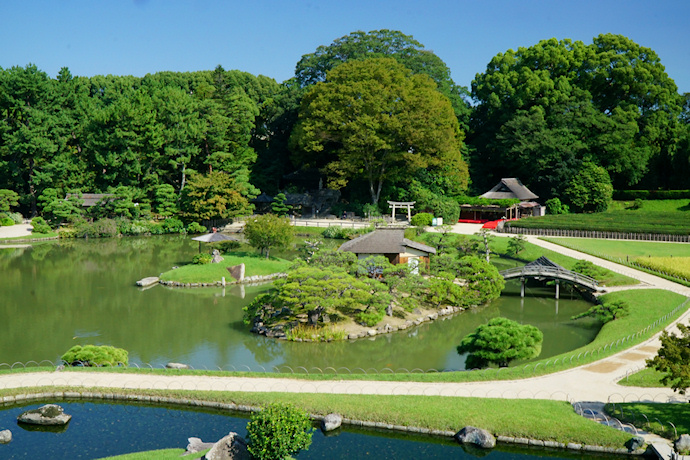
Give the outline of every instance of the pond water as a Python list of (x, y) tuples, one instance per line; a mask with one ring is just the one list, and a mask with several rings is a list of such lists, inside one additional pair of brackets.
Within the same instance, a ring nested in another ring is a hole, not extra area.
[[(246, 438), (246, 415), (239, 413), (221, 413), (217, 411), (197, 411), (131, 404), (88, 403), (80, 402), (59, 402), (72, 419), (66, 427), (56, 430), (17, 424), (16, 419), (23, 411), (36, 408), (43, 404), (36, 403), (0, 409), (0, 429), (11, 429), (14, 439), (8, 444), (0, 445), (0, 458), (12, 460), (46, 458), (54, 460), (92, 459), (140, 451), (170, 448), (186, 448), (188, 437), (198, 437), (211, 443), (234, 431)], [(311, 448), (297, 455), (297, 459), (375, 459), (384, 458), (407, 459), (453, 459), (467, 460), (482, 457), (494, 460), (524, 460), (548, 457), (567, 458), (621, 458), (613, 456), (582, 455), (562, 450), (530, 449), (501, 445), (490, 451), (467, 450), (453, 441), (446, 439), (373, 430), (342, 428), (328, 437), (319, 431), (314, 433)]]
[(321, 344), (283, 342), (255, 335), (242, 322), (242, 307), (270, 286), (255, 286), (216, 288), (169, 288), (157, 286), (147, 289), (136, 288), (134, 282), (147, 276), (154, 276), (191, 260), (199, 247), (188, 236), (65, 241), (41, 244), (25, 249), (0, 249), (0, 363), (9, 363), (48, 360), (56, 362), (65, 351), (76, 344), (108, 344), (128, 350), (131, 363), (161, 366), (170, 361), (187, 363), (197, 368), (271, 370), (275, 367), (375, 369), (464, 369), (464, 358), (454, 351), (462, 338), (488, 319), (499, 315), (537, 326), (545, 335), (542, 358), (574, 349), (592, 341), (600, 325), (588, 320), (570, 321), (570, 317), (589, 308), (590, 304), (576, 297), (556, 301), (550, 288), (530, 287), (526, 299), (519, 298), (519, 284), (510, 282), (501, 298), (487, 306), (404, 331), (356, 341)]

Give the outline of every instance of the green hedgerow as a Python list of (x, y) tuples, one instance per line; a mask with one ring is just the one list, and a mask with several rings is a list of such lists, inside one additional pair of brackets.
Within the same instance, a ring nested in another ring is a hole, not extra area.
[(312, 440), (313, 428), (307, 413), (291, 405), (278, 403), (269, 405), (261, 411), (252, 415), (251, 420), (247, 425), (248, 437), (248, 450), (252, 458), (258, 460), (281, 460), (297, 453), (301, 450), (308, 450)]

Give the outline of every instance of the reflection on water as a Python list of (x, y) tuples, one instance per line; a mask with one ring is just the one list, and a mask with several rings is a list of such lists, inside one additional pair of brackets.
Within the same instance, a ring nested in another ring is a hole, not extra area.
[(499, 315), (537, 326), (545, 335), (542, 357), (555, 355), (578, 347), (592, 340), (600, 325), (587, 320), (569, 321), (570, 317), (587, 309), (590, 304), (577, 298), (556, 301), (550, 288), (528, 287), (528, 297), (520, 299), (518, 282), (509, 282), (503, 297), (487, 306), (404, 331), (357, 341), (320, 344), (282, 342), (251, 334), (242, 322), (242, 308), (269, 286), (235, 286), (191, 289), (156, 287), (144, 290), (133, 285), (137, 279), (155, 275), (187, 262), (199, 249), (189, 237), (160, 237), (70, 241), (37, 245), (29, 249), (3, 249), (0, 255), (0, 363), (57, 360), (61, 354), (75, 344), (109, 344), (129, 350), (131, 363), (149, 363), (157, 367), (171, 361), (187, 363), (198, 368), (264, 367), (269, 370), (275, 366), (365, 369), (463, 369), (465, 359), (454, 351), (462, 338), (488, 319)]
[[(44, 403), (0, 408), (0, 427), (12, 429), (13, 440), (7, 445), (0, 444), (0, 458), (13, 460), (48, 458), (56, 460), (90, 459), (148, 450), (186, 447), (188, 437), (198, 437), (205, 441), (216, 441), (233, 430), (246, 438), (246, 424), (248, 420), (242, 413), (223, 413), (216, 411), (195, 411), (178, 408), (173, 409), (134, 404), (110, 404), (106, 403), (60, 402), (66, 413), (73, 416), (66, 429), (59, 433), (39, 429), (26, 430), (16, 424), (16, 417), (24, 411), (38, 407)], [(298, 454), (297, 459), (378, 459), (382, 458), (409, 459), (453, 459), (466, 460), (485, 457), (495, 460), (524, 460), (548, 457), (567, 458), (584, 458), (565, 451), (517, 448), (513, 446), (501, 446), (489, 452), (467, 449), (447, 439), (382, 431), (344, 428), (326, 437), (319, 431), (315, 432), (310, 450)]]

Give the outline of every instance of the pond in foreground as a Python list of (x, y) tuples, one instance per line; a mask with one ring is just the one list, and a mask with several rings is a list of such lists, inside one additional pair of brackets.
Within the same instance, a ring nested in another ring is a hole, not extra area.
[[(37, 403), (0, 409), (0, 429), (11, 429), (14, 439), (7, 445), (0, 444), (0, 458), (12, 460), (46, 458), (54, 460), (92, 459), (148, 450), (171, 448), (186, 448), (188, 437), (198, 437), (205, 441), (216, 441), (232, 430), (245, 437), (247, 417), (239, 413), (223, 414), (212, 411), (196, 411), (126, 404), (60, 402), (66, 413), (73, 416), (65, 430), (59, 431), (44, 429), (28, 430), (17, 425), (16, 418), (21, 412), (39, 407)], [(530, 449), (501, 445), (491, 451), (465, 451), (463, 447), (447, 439), (372, 430), (342, 428), (336, 435), (324, 436), (320, 431), (314, 432), (311, 449), (297, 455), (297, 459), (378, 459), (382, 458), (409, 459), (444, 459), (449, 458), (468, 460), (482, 457), (494, 460), (525, 460), (548, 457), (567, 458), (621, 458), (613, 456), (583, 455), (561, 450)]]
[(155, 275), (188, 262), (199, 248), (189, 237), (150, 237), (44, 243), (27, 249), (0, 249), (0, 363), (9, 363), (48, 360), (56, 362), (64, 351), (77, 344), (108, 344), (129, 350), (130, 363), (161, 366), (170, 361), (188, 363), (196, 368), (254, 370), (291, 367), (369, 369), (464, 369), (464, 359), (454, 351), (462, 338), (488, 319), (499, 315), (537, 326), (545, 335), (541, 357), (553, 356), (579, 347), (592, 341), (600, 325), (587, 320), (570, 321), (570, 317), (589, 308), (590, 304), (578, 298), (554, 300), (552, 289), (532, 288), (525, 299), (520, 298), (518, 284), (509, 284), (501, 298), (487, 306), (400, 332), (357, 341), (314, 344), (277, 341), (252, 334), (242, 322), (242, 308), (269, 286), (176, 289), (157, 286), (144, 290), (135, 287), (135, 280)]

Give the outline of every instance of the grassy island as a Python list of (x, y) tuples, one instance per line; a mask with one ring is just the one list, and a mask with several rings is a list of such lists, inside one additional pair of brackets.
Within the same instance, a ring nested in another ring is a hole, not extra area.
[(188, 264), (164, 273), (159, 277), (163, 281), (170, 281), (182, 283), (214, 283), (221, 280), (222, 276), (230, 280), (230, 275), (226, 268), (245, 263), (245, 277), (256, 276), (264, 276), (272, 274), (285, 272), (292, 262), (277, 257), (266, 258), (254, 253), (234, 252), (235, 253), (223, 255), (224, 260), (220, 263), (198, 264)]

